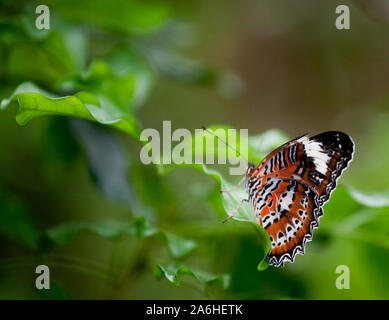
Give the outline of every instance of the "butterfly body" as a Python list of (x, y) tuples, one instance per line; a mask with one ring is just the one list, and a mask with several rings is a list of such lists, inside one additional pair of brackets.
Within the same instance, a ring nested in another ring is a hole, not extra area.
[(323, 214), (322, 206), (329, 198), (336, 185), (337, 180), (352, 159), (354, 148), (354, 144), (349, 136), (341, 132), (330, 131), (311, 137), (305, 135), (290, 141), (272, 152), (256, 167), (250, 163), (246, 173), (246, 188), (255, 213), (256, 220), (267, 232), (271, 241), (271, 249), (268, 256), (270, 265), (281, 266), (287, 261), (293, 262), (298, 253), (304, 254), (306, 242), (311, 241), (314, 228), (318, 227), (319, 219)]

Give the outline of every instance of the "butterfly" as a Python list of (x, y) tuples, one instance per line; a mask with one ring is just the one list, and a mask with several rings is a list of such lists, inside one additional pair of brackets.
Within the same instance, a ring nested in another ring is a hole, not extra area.
[(306, 243), (312, 240), (313, 230), (318, 227), (320, 218), (323, 214), (323, 206), (329, 199), (332, 192), (336, 187), (337, 181), (352, 159), (354, 151), (354, 144), (352, 140), (347, 134), (336, 131), (329, 131), (311, 137), (304, 135), (290, 141), (271, 152), (258, 166), (249, 163), (245, 176), (248, 199), (243, 199), (252, 203), (256, 221), (265, 229), (271, 240), (271, 249), (267, 257), (270, 265), (277, 266), (283, 266), (285, 261), (294, 262), (297, 253), (304, 254)]

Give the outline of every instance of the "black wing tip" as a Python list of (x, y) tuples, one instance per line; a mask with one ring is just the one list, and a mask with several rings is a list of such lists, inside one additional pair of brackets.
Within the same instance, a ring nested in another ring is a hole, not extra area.
[(345, 156), (351, 160), (353, 154), (355, 145), (353, 141), (349, 135), (343, 132), (339, 131), (327, 131), (314, 136), (309, 139), (311, 140), (318, 141), (326, 148), (334, 150), (339, 150), (343, 156)]

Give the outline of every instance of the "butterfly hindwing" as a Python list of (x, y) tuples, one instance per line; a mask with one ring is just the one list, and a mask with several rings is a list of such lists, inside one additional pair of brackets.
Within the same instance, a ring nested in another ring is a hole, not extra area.
[(304, 253), (305, 249), (305, 244), (312, 239), (312, 235), (313, 229), (317, 227), (320, 216), (322, 216), (322, 210), (318, 202), (317, 194), (309, 187), (295, 180), (284, 180), (276, 178), (269, 178), (257, 194), (254, 200), (258, 221), (268, 234), (271, 241), (271, 250), (268, 257), (269, 264), (277, 266), (283, 265), (285, 261), (293, 262), (297, 253)]

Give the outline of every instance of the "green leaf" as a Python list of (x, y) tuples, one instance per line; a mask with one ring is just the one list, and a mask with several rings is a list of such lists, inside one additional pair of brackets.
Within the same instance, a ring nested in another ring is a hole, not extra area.
[[(232, 219), (240, 221), (248, 222), (254, 227), (257, 232), (260, 245), (263, 249), (263, 251), (258, 253), (260, 258), (258, 265), (258, 270), (261, 271), (266, 269), (268, 265), (265, 258), (270, 250), (271, 246), (270, 238), (266, 232), (255, 219), (255, 214), (251, 204), (247, 202), (241, 203), (242, 199), (247, 199), (247, 191), (243, 188), (238, 188), (231, 192), (222, 192), (222, 203), (227, 215), (232, 214), (239, 205), (241, 204), (240, 208), (232, 218)], [(220, 184), (221, 190), (232, 190), (235, 186), (228, 182), (217, 170), (208, 168), (206, 165), (203, 165), (204, 172), (217, 180)]]
[(205, 272), (192, 269), (184, 265), (180, 264), (173, 264), (166, 267), (162, 266), (158, 264), (154, 268), (154, 274), (157, 280), (166, 279), (173, 284), (177, 286), (180, 284), (180, 280), (178, 276), (181, 275), (189, 275), (193, 277), (202, 283), (209, 284), (217, 284), (221, 285), (224, 289), (228, 288), (230, 281), (230, 277), (227, 275), (215, 275)]
[(31, 120), (39, 116), (50, 115), (72, 116), (97, 122), (103, 124), (108, 125), (125, 132), (137, 138), (139, 137), (139, 129), (134, 116), (128, 112), (125, 112), (119, 109), (108, 100), (101, 98), (99, 99), (91, 93), (85, 92), (80, 92), (73, 96), (57, 97), (50, 93), (44, 91), (31, 83), (27, 82), (20, 85), (8, 99), (3, 99), (0, 106), (0, 110), (6, 108), (12, 101), (16, 101), (19, 105), (19, 109), (16, 115), (16, 121), (21, 125), (25, 125)]
[[(232, 212), (238, 207), (242, 199), (247, 199), (247, 191), (243, 188), (238, 188), (231, 192), (222, 192), (221, 194), (223, 201), (223, 205), (225, 210), (227, 214)], [(220, 172), (215, 169), (210, 169), (207, 165), (203, 165), (204, 173), (210, 176), (219, 182), (220, 186), (220, 190), (232, 190), (235, 186), (227, 181)], [(255, 215), (251, 206), (248, 202), (244, 202), (238, 211), (233, 217), (234, 220), (242, 221), (255, 222)]]
[[(173, 164), (163, 164), (165, 155), (161, 155), (160, 164), (157, 164), (158, 171), (161, 173), (167, 173), (174, 169), (181, 167), (191, 167), (203, 171), (202, 163), (205, 162), (207, 157), (214, 159), (214, 163), (218, 163), (218, 154), (227, 155), (227, 162), (235, 162), (240, 159), (246, 159), (255, 164), (259, 164), (266, 155), (273, 150), (284, 143), (288, 140), (287, 136), (279, 130), (270, 130), (260, 134), (248, 137), (248, 141), (245, 137), (241, 137), (238, 130), (229, 132), (228, 130), (235, 129), (231, 127), (223, 125), (212, 125), (207, 128), (212, 130), (220, 139), (201, 129), (192, 136), (192, 139), (186, 139), (179, 144), (185, 146), (192, 151), (192, 156), (191, 163)], [(203, 159), (201, 164), (193, 164), (196, 158)], [(235, 151), (231, 146), (232, 142), (237, 150)], [(241, 146), (248, 145), (241, 151)], [(173, 151), (175, 146), (171, 146)]]
[(359, 191), (350, 187), (349, 186), (348, 191), (353, 198), (354, 199), (361, 204), (367, 207), (375, 207), (373, 208), (388, 207), (389, 205), (389, 190), (387, 190), (379, 192), (365, 192)]
[(145, 217), (137, 217), (131, 222), (109, 221), (90, 221), (69, 223), (51, 228), (45, 232), (46, 238), (57, 244), (65, 245), (71, 242), (75, 237), (77, 235), (84, 232), (96, 234), (104, 238), (111, 240), (117, 240), (127, 236), (131, 236), (141, 238), (145, 238), (152, 237), (160, 241), (167, 246), (169, 252), (173, 258), (183, 258), (195, 249), (196, 245), (194, 241), (188, 239), (184, 239), (175, 235), (161, 231), (150, 225), (147, 221)]
[[(123, 81), (121, 80), (135, 74), (134, 88), (132, 99), (133, 108), (138, 108), (143, 104), (147, 97), (155, 80), (155, 75), (145, 60), (136, 52), (130, 48), (123, 49), (119, 49), (105, 59), (106, 62), (114, 76), (115, 83)], [(122, 86), (123, 90), (129, 90)]]
[(339, 237), (387, 248), (389, 247), (389, 228), (389, 196), (388, 191), (374, 192), (365, 192), (349, 187), (338, 186), (332, 195), (330, 201), (325, 205), (324, 210), (326, 219), (322, 221), (320, 230), (329, 234), (335, 237)]
[(172, 257), (179, 258), (186, 256), (196, 248), (196, 243), (192, 240), (179, 237), (173, 234), (160, 232), (160, 237), (162, 237), (167, 245), (170, 253)]

